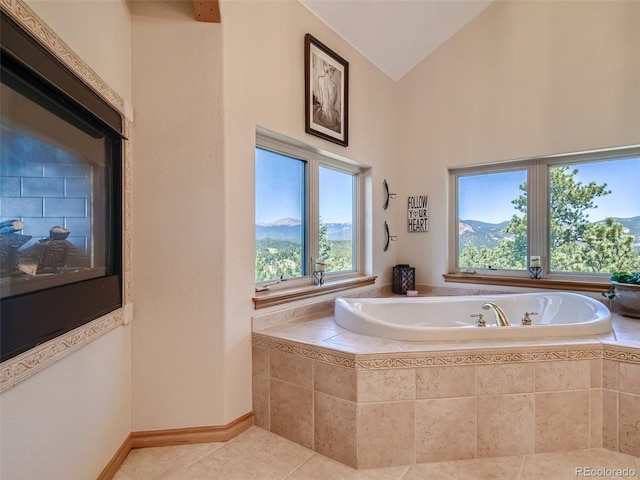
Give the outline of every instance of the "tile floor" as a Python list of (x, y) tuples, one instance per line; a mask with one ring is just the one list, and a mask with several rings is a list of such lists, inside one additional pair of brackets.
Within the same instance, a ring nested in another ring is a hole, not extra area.
[(640, 458), (602, 449), (595, 449), (565, 452), (433, 463), (362, 470), (353, 469), (258, 427), (252, 427), (228, 442), (139, 449), (132, 450), (113, 480), (203, 480), (207, 479), (226, 480), (447, 480), (557, 480), (587, 478), (638, 478), (640, 474)]

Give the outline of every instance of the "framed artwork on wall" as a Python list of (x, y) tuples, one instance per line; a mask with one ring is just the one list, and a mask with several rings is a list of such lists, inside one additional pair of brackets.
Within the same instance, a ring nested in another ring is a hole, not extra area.
[(349, 63), (327, 47), (310, 34), (305, 34), (305, 132), (346, 147), (348, 143), (348, 95)]

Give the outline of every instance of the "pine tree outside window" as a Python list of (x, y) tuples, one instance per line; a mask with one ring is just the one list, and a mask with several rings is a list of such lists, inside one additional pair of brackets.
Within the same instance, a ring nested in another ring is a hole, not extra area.
[(450, 170), (451, 203), (450, 251), (455, 252), (449, 260), (451, 272), (473, 271), (486, 275), (530, 276), (528, 270), (531, 256), (540, 256), (544, 277), (568, 280), (595, 280), (607, 278), (615, 271), (639, 271), (640, 264), (640, 147), (630, 147), (455, 169)]

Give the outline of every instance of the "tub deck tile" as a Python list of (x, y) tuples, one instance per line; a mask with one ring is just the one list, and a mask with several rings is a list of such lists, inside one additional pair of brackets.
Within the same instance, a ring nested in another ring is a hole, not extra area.
[[(613, 316), (615, 334), (552, 339), (502, 340), (421, 343), (369, 337), (345, 330), (333, 323), (332, 317), (317, 315), (261, 329), (253, 334), (252, 343), (258, 353), (254, 359), (258, 391), (264, 426), (302, 445), (313, 448), (333, 458), (361, 469), (457, 458), (442, 451), (442, 456), (433, 453), (444, 441), (446, 425), (476, 432), (455, 451), (464, 452), (463, 457), (495, 457), (503, 455), (529, 455), (539, 452), (603, 447), (636, 455), (640, 452), (640, 430), (637, 426), (640, 394), (636, 372), (640, 366), (640, 322)], [(444, 389), (433, 376), (441, 371), (467, 373), (465, 377), (448, 379), (457, 389)], [(283, 371), (266, 371), (263, 349), (273, 353), (274, 366), (282, 359), (292, 360)], [(298, 380), (298, 370), (309, 363), (314, 365), (309, 378), (308, 367), (304, 383)], [(336, 438), (346, 436), (351, 440), (341, 449), (333, 448)], [(451, 416), (447, 408), (458, 403), (466, 405), (465, 416), (459, 408)], [(407, 470), (408, 479), (415, 472), (432, 471), (417, 465)], [(399, 450), (386, 446), (389, 438), (403, 447)], [(386, 423), (389, 418), (394, 419), (396, 427)], [(403, 373), (402, 379), (392, 376)]]

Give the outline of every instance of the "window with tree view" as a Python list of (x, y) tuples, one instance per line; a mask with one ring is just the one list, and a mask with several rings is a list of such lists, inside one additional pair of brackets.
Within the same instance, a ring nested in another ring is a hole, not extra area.
[(452, 170), (456, 207), (457, 269), (510, 270), (514, 274), (527, 274), (529, 255), (541, 256), (544, 274), (562, 276), (582, 275), (603, 276), (618, 271), (640, 271), (640, 198), (638, 192), (640, 181), (640, 148), (626, 148), (613, 150), (560, 156), (507, 164)]
[(320, 166), (319, 171), (319, 209), (320, 213), (319, 226), (319, 257), (325, 261), (327, 272), (354, 271), (353, 259), (354, 238), (353, 226), (354, 190), (355, 174)]
[(324, 260), (327, 275), (357, 273), (358, 244), (356, 240), (357, 222), (359, 168), (330, 159), (313, 151), (259, 136), (255, 160), (255, 281), (259, 283), (280, 280), (310, 280), (314, 262), (320, 258)]

